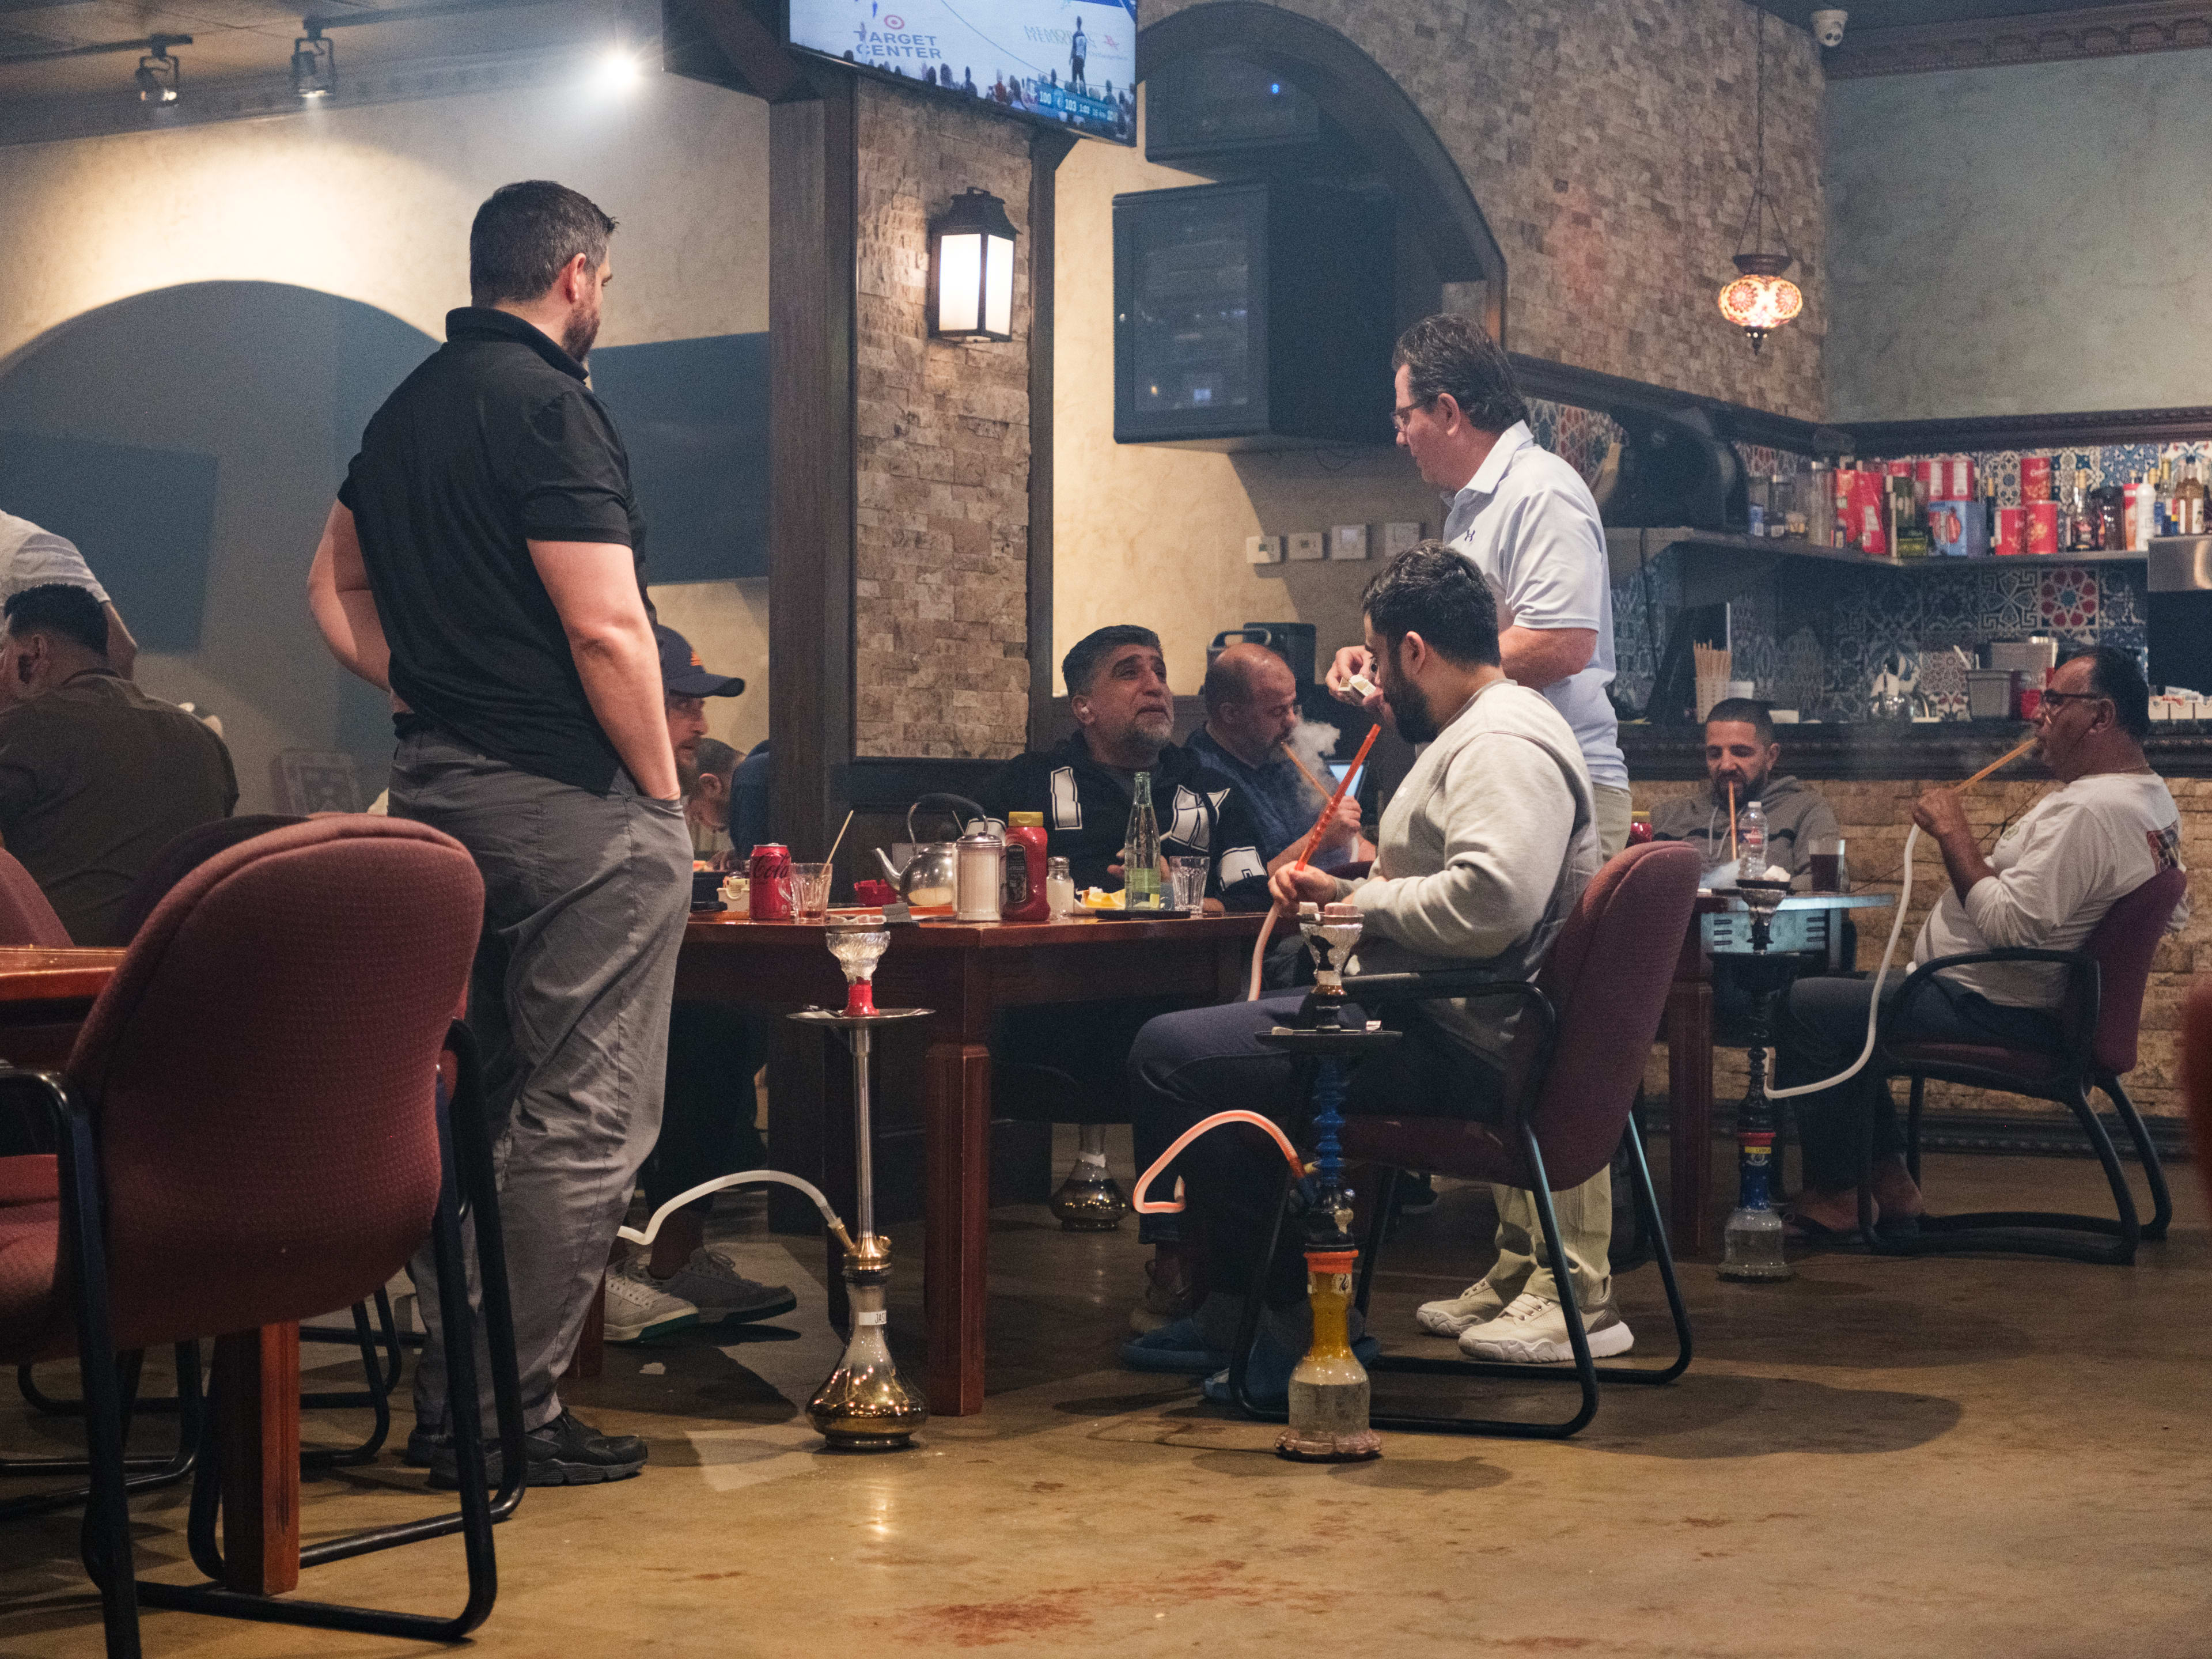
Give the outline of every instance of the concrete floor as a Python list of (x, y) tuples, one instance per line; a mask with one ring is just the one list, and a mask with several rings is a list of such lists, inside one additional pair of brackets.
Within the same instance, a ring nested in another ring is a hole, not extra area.
[[(655, 1348), (610, 1349), (606, 1376), (571, 1395), (587, 1418), (652, 1442), (647, 1474), (612, 1487), (534, 1492), (498, 1534), (501, 1596), (475, 1644), (486, 1656), (781, 1655), (820, 1652), (1281, 1652), (1306, 1643), (1345, 1651), (1755, 1656), (2203, 1656), (2212, 1652), (2212, 1508), (2205, 1405), (2212, 1261), (2203, 1204), (2185, 1167), (2174, 1235), (2127, 1271), (2027, 1259), (1887, 1261), (1825, 1255), (1784, 1286), (1723, 1285), (1706, 1266), (1686, 1269), (1699, 1356), (1674, 1388), (1613, 1391), (1591, 1428), (1567, 1444), (1396, 1434), (1376, 1464), (1294, 1466), (1271, 1455), (1273, 1430), (1203, 1406), (1183, 1382), (1119, 1371), (1112, 1360), (1141, 1259), (1133, 1224), (1108, 1236), (1063, 1236), (1039, 1208), (994, 1217), (990, 1404), (980, 1417), (933, 1422), (917, 1451), (871, 1458), (824, 1455), (798, 1412), (839, 1351), (823, 1325), (818, 1252), (757, 1234), (728, 1241), (748, 1270), (800, 1289), (797, 1315), (726, 1339), (696, 1333)], [(0, 1533), (0, 1656), (65, 1659), (101, 1650), (70, 1516)], [(1490, 1221), (1487, 1198), (1468, 1188), (1407, 1228), (1384, 1261), (1374, 1327), (1393, 1347), (1443, 1352), (1411, 1331), (1410, 1305), (1464, 1284)], [(2058, 1160), (1935, 1158), (1929, 1165), (1935, 1206), (2094, 1205), (2094, 1166)], [(418, 1644), (155, 1612), (144, 1617), (149, 1655), (381, 1656), (422, 1652)], [(312, 1571), (308, 1595), (429, 1610), (459, 1605), (459, 1545), (444, 1540)], [(390, 1456), (371, 1468), (308, 1480), (303, 1499), (310, 1537), (408, 1516), (444, 1503)], [(135, 1504), (142, 1574), (186, 1580), (181, 1492)], [(1624, 1279), (1621, 1297), (1646, 1355), (1665, 1351), (1664, 1310), (1650, 1267)], [(62, 1448), (70, 1431), (28, 1415), (6, 1388), (0, 1450)], [(917, 1237), (904, 1236), (895, 1331), (918, 1330)], [(1517, 1402), (1555, 1409), (1565, 1392), (1538, 1389)]]

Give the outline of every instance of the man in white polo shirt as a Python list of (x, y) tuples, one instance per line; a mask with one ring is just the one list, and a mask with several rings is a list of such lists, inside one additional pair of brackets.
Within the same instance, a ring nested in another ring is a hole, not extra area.
[(131, 678), (137, 646), (104, 588), (94, 577), (78, 549), (71, 541), (31, 521), (0, 510), (0, 600), (39, 586), (60, 585), (83, 588), (99, 603), (106, 623), (106, 654), (108, 667), (125, 679)]
[[(1508, 678), (1542, 693), (1571, 726), (1589, 771), (1601, 860), (1616, 856), (1626, 844), (1632, 812), (1628, 775), (1607, 689), (1615, 674), (1610, 589), (1603, 532), (1593, 495), (1572, 466), (1534, 443), (1524, 403), (1503, 350), (1472, 318), (1444, 313), (1422, 319), (1401, 336), (1394, 350), (1395, 441), (1413, 457), (1424, 481), (1447, 495), (1443, 542), (1480, 572), (1496, 597), (1501, 663)], [(1487, 1275), (1455, 1298), (1423, 1305), (1417, 1316), (1436, 1334), (1459, 1335), (1497, 1322), (1535, 1269), (1536, 1215), (1529, 1194), (1498, 1186), (1500, 1257)], [(1610, 1170), (1555, 1199), (1563, 1227), (1595, 1231), (1611, 1222)], [(1327, 684), (1344, 701), (1363, 702), (1350, 683), (1356, 673), (1376, 680), (1372, 658), (1363, 646), (1339, 651)], [(1480, 1358), (1526, 1358), (1521, 1345), (1504, 1340), (1485, 1346), (1475, 1331), (1464, 1346)]]

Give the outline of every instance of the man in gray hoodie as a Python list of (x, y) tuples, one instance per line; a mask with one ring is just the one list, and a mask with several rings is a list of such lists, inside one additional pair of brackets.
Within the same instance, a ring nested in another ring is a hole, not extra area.
[[(1384, 716), (1421, 751), (1382, 817), (1375, 872), (1357, 882), (1286, 866), (1271, 878), (1278, 903), (1350, 902), (1366, 913), (1359, 963), (1368, 972), (1480, 966), (1493, 977), (1532, 978), (1599, 861), (1592, 785), (1572, 728), (1541, 694), (1508, 680), (1500, 665), (1495, 600), (1479, 573), (1440, 543), (1425, 542), (1378, 574), (1363, 598), (1367, 643), (1380, 677)], [(1212, 1294), (1195, 1314), (1126, 1346), (1122, 1358), (1135, 1369), (1206, 1372), (1225, 1365), (1243, 1295), (1262, 1293), (1267, 1306), (1252, 1380), (1263, 1393), (1281, 1390), (1302, 1348), (1303, 1263), (1289, 1254), (1263, 1286), (1255, 1281), (1279, 1153), (1257, 1131), (1232, 1126), (1202, 1137), (1178, 1161), (1191, 1208), (1206, 1218)], [(1212, 1113), (1237, 1107), (1285, 1119), (1294, 1108), (1291, 1060), (1256, 1039), (1298, 1006), (1296, 994), (1164, 1016), (1144, 1028), (1129, 1060), (1133, 1109), (1162, 1144)], [(1503, 1106), (1502, 1058), (1510, 1037), (1510, 1010), (1503, 1004), (1443, 1000), (1424, 1006), (1401, 1042), (1354, 1073), (1346, 1110), (1492, 1118)], [(1549, 1362), (1570, 1352), (1565, 1317), (1528, 1196), (1502, 1188), (1493, 1316), (1461, 1337), (1462, 1349), (1479, 1357)], [(1611, 1305), (1607, 1262), (1611, 1218), (1609, 1191), (1560, 1194), (1559, 1223), (1594, 1352), (1615, 1355), (1630, 1346), (1630, 1334)]]
[(1714, 704), (1706, 719), (1705, 754), (1709, 789), (1659, 803), (1650, 816), (1655, 839), (1683, 841), (1699, 848), (1707, 869), (1729, 860), (1731, 788), (1738, 813), (1749, 800), (1761, 803), (1766, 823), (1766, 862), (1787, 870), (1794, 881), (1803, 886), (1812, 848), (1818, 838), (1839, 835), (1838, 820), (1826, 799), (1793, 777), (1775, 774), (1782, 752), (1765, 706), (1749, 699), (1730, 699)]

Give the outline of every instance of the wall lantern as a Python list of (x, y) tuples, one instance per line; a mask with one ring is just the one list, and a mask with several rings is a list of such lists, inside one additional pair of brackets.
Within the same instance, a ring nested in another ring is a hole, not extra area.
[(1014, 248), (1017, 234), (1000, 198), (972, 187), (954, 198), (945, 213), (930, 223), (929, 331), (934, 338), (961, 341), (986, 340), (1004, 342), (1012, 340)]
[[(1803, 305), (1801, 291), (1782, 274), (1795, 262), (1777, 213), (1764, 188), (1764, 10), (1754, 11), (1757, 29), (1754, 190), (1732, 261), (1740, 275), (1721, 289), (1717, 304), (1725, 319), (1742, 329), (1756, 356), (1768, 332), (1798, 316)], [(1766, 251), (1766, 227), (1771, 218), (1779, 252)]]

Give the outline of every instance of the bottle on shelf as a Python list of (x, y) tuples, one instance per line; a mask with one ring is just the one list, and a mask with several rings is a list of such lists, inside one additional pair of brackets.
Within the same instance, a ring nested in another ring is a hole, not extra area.
[(2065, 538), (2062, 544), (2067, 551), (2096, 551), (2098, 538), (2098, 518), (2095, 505), (2090, 495), (2088, 471), (2085, 468), (2076, 468), (2072, 486), (2065, 496)]
[(1158, 909), (1162, 903), (1160, 884), (1160, 839), (1152, 797), (1150, 772), (1139, 771), (1135, 775), (1133, 805), (1123, 848), (1125, 909)]
[(2206, 533), (2206, 512), (2207, 489), (2199, 475), (2199, 462), (2193, 457), (2186, 464), (2185, 475), (2176, 488), (2174, 535), (2199, 536)]

